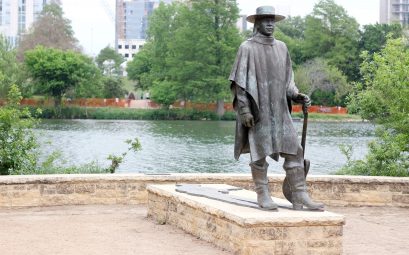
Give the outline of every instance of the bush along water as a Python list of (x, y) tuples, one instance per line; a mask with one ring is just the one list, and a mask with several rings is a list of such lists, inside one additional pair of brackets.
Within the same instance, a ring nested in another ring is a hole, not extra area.
[(357, 161), (353, 161), (349, 160), (347, 165), (339, 173), (366, 175), (409, 176), (409, 93), (408, 84), (409, 70), (408, 66), (409, 60), (409, 51), (407, 43), (401, 39), (390, 39), (385, 47), (379, 53), (375, 53), (372, 59), (365, 51), (363, 54), (364, 61), (361, 67), (361, 72), (363, 75), (363, 82), (357, 84), (354, 92), (350, 97), (349, 107), (364, 117), (380, 126), (376, 132), (377, 139), (369, 144), (369, 152), (365, 159)]
[[(36, 149), (38, 146), (32, 128), (39, 122), (27, 108), (20, 108), (20, 102), (22, 98), (20, 90), (16, 85), (12, 85), (9, 91), (6, 105), (0, 108), (0, 175), (19, 174), (26, 173), (32, 171), (35, 167), (37, 163), (37, 156)], [(38, 114), (41, 112), (35, 112)]]

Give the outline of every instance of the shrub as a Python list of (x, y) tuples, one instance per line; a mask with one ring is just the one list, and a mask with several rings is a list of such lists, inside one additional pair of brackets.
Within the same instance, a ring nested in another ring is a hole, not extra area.
[(37, 155), (35, 150), (38, 146), (32, 128), (36, 125), (38, 121), (30, 112), (27, 108), (20, 108), (20, 102), (22, 98), (20, 91), (16, 85), (12, 85), (9, 91), (6, 105), (0, 108), (0, 175), (18, 174), (22, 174), (35, 168), (37, 161)]

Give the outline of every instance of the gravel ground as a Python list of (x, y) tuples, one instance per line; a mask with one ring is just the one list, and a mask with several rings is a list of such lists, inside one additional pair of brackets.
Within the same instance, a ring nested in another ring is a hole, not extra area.
[[(169, 255), (224, 255), (231, 254), (168, 225), (158, 225), (146, 218), (146, 209), (144, 205), (130, 206), (94, 206), (70, 206), (0, 210), (0, 255), (19, 254), (54, 254), (120, 254)], [(347, 223), (344, 227), (344, 254), (358, 255), (362, 254), (381, 255), (388, 254), (399, 255), (408, 254), (409, 246), (409, 208), (376, 208), (372, 207), (348, 208), (333, 207), (328, 210), (346, 215)]]

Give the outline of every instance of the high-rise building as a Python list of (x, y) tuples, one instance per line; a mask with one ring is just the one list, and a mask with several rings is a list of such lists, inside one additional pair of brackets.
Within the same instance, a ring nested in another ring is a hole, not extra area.
[(246, 15), (241, 14), (237, 22), (236, 23), (236, 27), (240, 30), (238, 31), (243, 32), (247, 30), (248, 29), (247, 24), (247, 19), (246, 21), (247, 15)]
[(409, 24), (409, 0), (380, 0), (380, 23), (383, 24), (399, 23), (403, 26), (408, 26)]
[(46, 0), (0, 0), (0, 33), (14, 46), (18, 45), (19, 37), (28, 30), (34, 21), (36, 20), (43, 9), (44, 5), (48, 4), (52, 2), (58, 2), (60, 1)]
[(170, 3), (173, 0), (116, 0), (116, 19), (115, 46), (118, 53), (124, 56), (127, 61), (131, 60), (136, 53), (142, 48), (147, 36), (148, 20), (154, 9), (158, 6), (160, 2)]

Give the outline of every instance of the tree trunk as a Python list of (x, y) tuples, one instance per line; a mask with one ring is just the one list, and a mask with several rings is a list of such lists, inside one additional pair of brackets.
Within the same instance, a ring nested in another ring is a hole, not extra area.
[(223, 116), (225, 112), (224, 105), (224, 99), (218, 99), (217, 101), (216, 110), (216, 114), (220, 117), (222, 117)]

